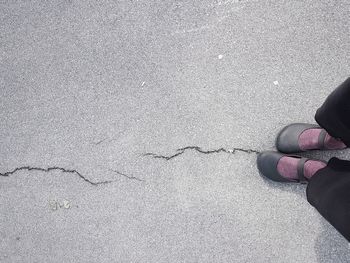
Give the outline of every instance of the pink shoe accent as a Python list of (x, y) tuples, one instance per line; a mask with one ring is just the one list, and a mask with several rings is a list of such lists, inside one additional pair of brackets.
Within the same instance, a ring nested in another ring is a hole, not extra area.
[(318, 161), (310, 160), (306, 162), (304, 166), (304, 177), (307, 177), (305, 178), (310, 179), (318, 170), (322, 169), (327, 166), (326, 164), (320, 161)]
[[(317, 128), (313, 129), (308, 129), (303, 132), (299, 137), (298, 143), (300, 148), (304, 151), (311, 150), (319, 149), (319, 143), (318, 145), (319, 136), (322, 130), (321, 128)], [(339, 149), (343, 149), (347, 147), (342, 141), (334, 138), (327, 133), (324, 144), (326, 149), (333, 150)]]
[(328, 149), (332, 150), (339, 149), (344, 149), (348, 147), (340, 140), (333, 137), (332, 137), (327, 133), (325, 140), (325, 147)]
[[(299, 180), (298, 172), (297, 171), (297, 167), (300, 160), (301, 159), (297, 158), (285, 156), (280, 159), (277, 166), (277, 170), (284, 178), (292, 180)], [(304, 168), (304, 176), (308, 179), (309, 179), (319, 170), (327, 166), (324, 162), (313, 160), (309, 160), (305, 163)]]
[(318, 129), (308, 129), (303, 132), (299, 137), (298, 144), (299, 142), (299, 147), (304, 151), (316, 149), (318, 149), (318, 139), (321, 132), (321, 129), (317, 128)]
[(282, 157), (279, 161), (277, 167), (277, 171), (285, 178), (292, 180), (296, 180), (298, 179), (297, 168), (298, 163), (300, 159), (286, 156), (287, 157)]

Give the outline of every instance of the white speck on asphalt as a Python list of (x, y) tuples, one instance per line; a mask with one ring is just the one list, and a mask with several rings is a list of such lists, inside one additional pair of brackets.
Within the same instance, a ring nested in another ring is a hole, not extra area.
[(71, 206), (69, 201), (65, 200), (63, 202), (63, 206), (65, 209), (69, 209)]

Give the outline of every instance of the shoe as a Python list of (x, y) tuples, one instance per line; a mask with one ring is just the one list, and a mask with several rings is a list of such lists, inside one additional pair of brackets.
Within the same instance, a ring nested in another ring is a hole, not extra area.
[(277, 136), (276, 141), (276, 147), (278, 151), (289, 154), (290, 153), (304, 152), (299, 145), (299, 138), (301, 134), (305, 131), (309, 129), (322, 129), (318, 139), (318, 147), (314, 150), (321, 150), (326, 148), (324, 144), (327, 132), (319, 126), (314, 124), (300, 123), (294, 123), (285, 127), (281, 130)]
[[(304, 175), (304, 166), (306, 162), (313, 159), (304, 158), (300, 156), (294, 155), (285, 155), (278, 152), (266, 151), (259, 154), (257, 158), (257, 164), (259, 172), (265, 177), (271, 180), (278, 182), (291, 182), (304, 184), (308, 182), (308, 180)], [(284, 177), (278, 172), (277, 168), (279, 160), (283, 157), (290, 157), (299, 158), (300, 160), (297, 167), (298, 175), (299, 179), (297, 180), (289, 179)], [(320, 161), (319, 159), (314, 161)]]

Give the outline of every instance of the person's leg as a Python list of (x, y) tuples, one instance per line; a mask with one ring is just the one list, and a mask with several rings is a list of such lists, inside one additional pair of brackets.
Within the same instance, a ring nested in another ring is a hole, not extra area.
[(350, 78), (345, 81), (329, 95), (321, 107), (317, 111), (315, 115), (315, 119), (318, 124), (327, 131), (329, 135), (333, 137), (341, 140), (345, 145), (350, 146), (350, 109), (349, 105), (350, 101)]
[(310, 204), (315, 207), (322, 216), (331, 224), (350, 242), (350, 161), (344, 161), (333, 157), (328, 163), (326, 167), (317, 171), (309, 180), (309, 183), (307, 189), (307, 198)]
[(283, 128), (278, 135), (276, 139), (276, 146), (279, 151), (285, 153), (293, 153), (311, 150), (317, 150), (329, 149), (327, 150), (343, 149), (350, 146), (350, 109), (349, 105), (350, 99), (350, 78), (349, 78), (331, 93), (327, 98), (323, 104), (317, 111), (315, 115), (315, 119), (319, 126), (317, 125), (302, 123), (293, 123)]
[[(307, 190), (307, 198), (310, 204), (314, 206), (326, 220), (330, 222), (350, 243), (350, 162), (332, 158), (324, 169), (318, 171), (310, 178)], [(350, 78), (344, 82), (328, 96), (324, 103), (317, 111), (315, 115), (315, 119), (320, 126), (326, 130), (329, 136), (342, 141), (346, 146), (350, 146), (350, 86)], [(337, 145), (336, 139), (329, 142), (333, 144)]]
[[(303, 182), (297, 179), (303, 177), (308, 181), (307, 194), (307, 198), (310, 204), (315, 207), (324, 218), (331, 224), (350, 242), (350, 161), (343, 161), (333, 157), (327, 164), (313, 160), (308, 160), (303, 163), (303, 159), (286, 156), (281, 157), (280, 153), (263, 152), (258, 155), (258, 168), (262, 174), (272, 180), (282, 182)], [(297, 124), (293, 126), (289, 126), (289, 131), (285, 129), (279, 134), (276, 141), (276, 145), (279, 150), (284, 148), (288, 153), (295, 149), (304, 150), (318, 148), (320, 144), (320, 138), (325, 138), (324, 148), (334, 149), (341, 148), (345, 146), (350, 147), (350, 77), (345, 82), (329, 95), (324, 104), (317, 111), (315, 118), (318, 123), (327, 133), (325, 137), (321, 136), (322, 129), (318, 128), (309, 129), (302, 134), (304, 125)], [(342, 146), (340, 142), (344, 143)]]
[(328, 221), (350, 242), (350, 161), (343, 161), (333, 157), (328, 163), (318, 160), (308, 159), (297, 156), (292, 156), (286, 155), (276, 152), (267, 151), (259, 153), (257, 160), (257, 165), (260, 172), (263, 176), (271, 180), (278, 182), (308, 183), (307, 192), (307, 198), (310, 204), (316, 208), (324, 218)]

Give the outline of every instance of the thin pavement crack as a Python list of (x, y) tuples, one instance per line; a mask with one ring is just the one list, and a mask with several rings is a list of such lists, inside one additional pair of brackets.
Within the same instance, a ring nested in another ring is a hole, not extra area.
[(167, 155), (162, 155), (150, 152), (143, 154), (143, 156), (150, 156), (157, 159), (163, 159), (167, 161), (171, 160), (183, 154), (188, 150), (193, 150), (198, 152), (202, 154), (215, 154), (223, 152), (224, 153), (230, 154), (234, 154), (237, 152), (243, 152), (249, 154), (253, 153), (257, 154), (261, 152), (258, 151), (253, 149), (235, 148), (229, 149), (221, 148), (210, 150), (203, 150), (201, 147), (197, 146), (185, 146), (187, 147), (180, 148), (175, 151), (177, 152), (172, 155), (166, 156)]
[[(79, 172), (77, 170), (71, 169), (67, 169), (62, 167), (58, 167), (56, 166), (45, 168), (37, 167), (25, 166), (21, 166), (23, 167), (18, 167), (11, 171), (6, 172), (4, 173), (0, 173), (0, 176), (7, 177), (16, 173), (20, 171), (36, 171), (45, 172), (47, 173), (53, 171), (60, 171), (64, 173), (68, 173), (77, 175), (80, 178), (91, 185), (96, 186), (98, 186), (113, 183), (117, 181), (118, 180), (114, 180), (96, 181), (98, 182), (92, 181), (84, 176)], [(121, 173), (118, 173), (130, 179), (134, 179), (137, 177), (133, 178)]]
[(145, 181), (137, 177), (128, 175), (120, 172), (116, 170), (109, 169), (110, 171), (115, 173), (119, 175), (121, 175), (131, 180), (135, 180), (144, 182)]
[(99, 142), (94, 142), (95, 145), (98, 145), (106, 141), (108, 139), (106, 138), (104, 139), (97, 141)]

